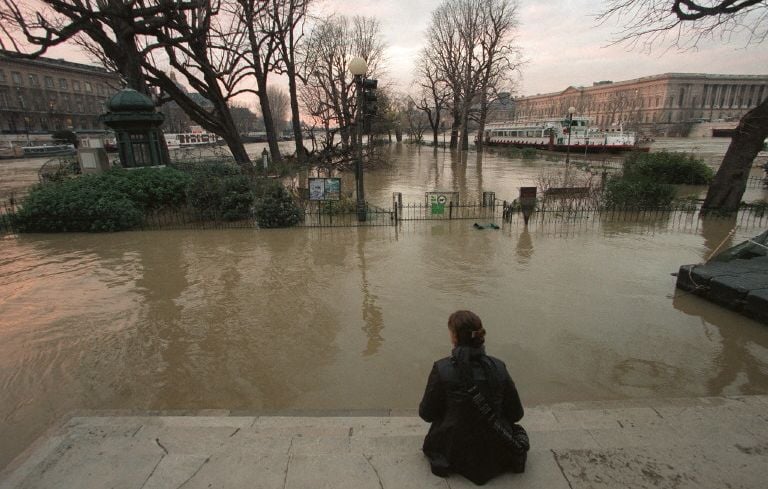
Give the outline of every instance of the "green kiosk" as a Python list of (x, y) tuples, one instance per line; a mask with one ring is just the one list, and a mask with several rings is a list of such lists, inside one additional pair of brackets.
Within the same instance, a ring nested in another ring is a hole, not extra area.
[(115, 132), (120, 161), (124, 168), (144, 167), (166, 165), (169, 161), (168, 154), (160, 127), (164, 121), (164, 115), (156, 111), (154, 104), (150, 98), (136, 90), (127, 88), (122, 90), (113, 96), (107, 104), (108, 112), (100, 117), (101, 121)]

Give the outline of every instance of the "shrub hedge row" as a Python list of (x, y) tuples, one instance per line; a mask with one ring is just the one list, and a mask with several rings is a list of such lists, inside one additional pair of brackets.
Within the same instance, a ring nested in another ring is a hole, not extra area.
[(185, 166), (183, 171), (175, 168), (125, 170), (117, 167), (99, 175), (90, 175), (37, 185), (30, 192), (14, 217), (14, 225), (19, 232), (95, 232), (127, 230), (140, 226), (148, 212), (192, 207), (199, 219), (231, 221), (250, 218), (255, 211), (261, 225), (268, 227), (290, 226), (300, 221), (301, 214), (286, 190), (278, 182), (270, 182), (268, 192), (261, 190), (262, 200), (256, 207), (256, 192), (250, 180), (235, 165), (202, 164)]
[(678, 184), (705, 185), (710, 183), (713, 177), (713, 171), (703, 161), (685, 153), (660, 151), (652, 153), (633, 152), (625, 158), (622, 175), (609, 180), (606, 185), (604, 197), (607, 206), (648, 208), (669, 206), (676, 197), (677, 189), (673, 186)]
[(714, 175), (713, 170), (702, 161), (689, 154), (677, 152), (660, 151), (662, 152), (646, 153), (637, 152), (629, 154), (624, 162), (623, 168), (624, 178), (631, 180), (651, 180), (663, 184), (675, 184), (706, 185), (710, 183)]

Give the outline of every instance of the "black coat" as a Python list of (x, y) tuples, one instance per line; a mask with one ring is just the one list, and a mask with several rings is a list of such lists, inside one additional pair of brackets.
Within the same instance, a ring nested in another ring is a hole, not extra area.
[(516, 423), (523, 417), (524, 411), (515, 385), (502, 361), (496, 358), (485, 355), (483, 348), (457, 347), (453, 354), (434, 363), (418, 413), (422, 419), (432, 423), (423, 445), (423, 451), (429, 459), (435, 473), (457, 472), (480, 485), (510, 468), (512, 454), (505, 450), (490, 433), (490, 428), (476, 415), (477, 411), (466, 394), (466, 385), (460, 371), (459, 358), (468, 359), (473, 380), (496, 413), (510, 423)]

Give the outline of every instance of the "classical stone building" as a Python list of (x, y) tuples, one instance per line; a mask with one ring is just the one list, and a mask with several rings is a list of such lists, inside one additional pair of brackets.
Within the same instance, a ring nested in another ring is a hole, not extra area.
[(13, 58), (0, 51), (0, 133), (20, 134), (39, 133), (65, 129), (77, 131), (91, 131), (104, 129), (98, 119), (105, 111), (105, 102), (120, 89), (118, 77), (102, 68), (62, 60), (43, 57), (32, 60)]
[(694, 124), (707, 121), (737, 121), (742, 115), (768, 97), (768, 75), (732, 75), (668, 73), (619, 82), (603, 81), (588, 87), (569, 87), (561, 92), (514, 98), (514, 119), (519, 120), (566, 117), (570, 106), (576, 107), (576, 115), (589, 116), (594, 124), (604, 130), (623, 128), (635, 130), (644, 136), (686, 136)]

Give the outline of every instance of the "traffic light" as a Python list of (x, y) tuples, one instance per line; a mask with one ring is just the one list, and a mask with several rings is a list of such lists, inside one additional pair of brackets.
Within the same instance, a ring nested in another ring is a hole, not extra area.
[(378, 80), (374, 79), (364, 79), (362, 84), (363, 88), (363, 105), (364, 117), (367, 119), (375, 116), (377, 112), (377, 97), (375, 92), (377, 88)]

